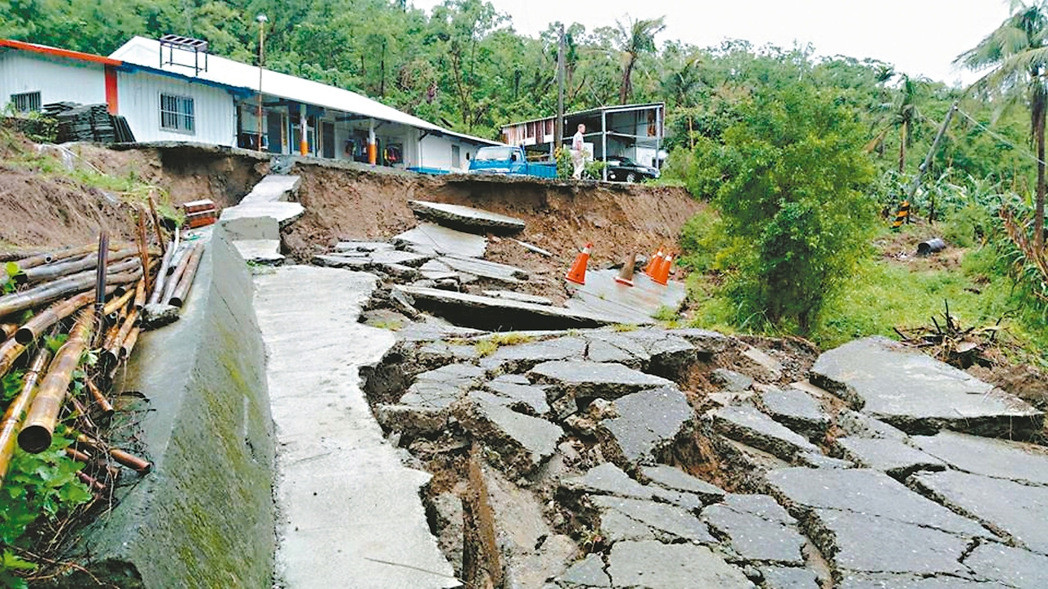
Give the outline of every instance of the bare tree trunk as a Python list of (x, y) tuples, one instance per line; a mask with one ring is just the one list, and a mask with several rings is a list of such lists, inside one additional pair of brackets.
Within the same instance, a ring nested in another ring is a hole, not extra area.
[(903, 121), (900, 132), (900, 147), (898, 165), (899, 174), (904, 173), (905, 163), (906, 142), (907, 130), (907, 123)]
[(623, 72), (623, 77), (620, 89), (620, 104), (627, 104), (629, 98), (632, 94), (632, 85), (631, 81), (632, 75), (632, 70), (634, 67), (636, 59), (635, 55), (631, 54)]
[(1046, 190), (1045, 181), (1045, 108), (1041, 106), (1036, 123), (1037, 143), (1037, 172), (1038, 176), (1037, 180), (1034, 221), (1034, 250), (1039, 255), (1044, 255), (1044, 218), (1045, 194)]

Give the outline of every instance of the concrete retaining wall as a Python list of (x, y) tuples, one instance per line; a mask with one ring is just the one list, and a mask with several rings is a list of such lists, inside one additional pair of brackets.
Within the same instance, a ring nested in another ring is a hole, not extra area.
[[(272, 489), (274, 456), (272, 423), (265, 377), (265, 355), (252, 304), (252, 280), (246, 265), (218, 227), (202, 258), (196, 282), (178, 322), (144, 335), (129, 365), (123, 389), (140, 392), (146, 399), (134, 402), (135, 435), (155, 469), (118, 493), (119, 503), (110, 515), (101, 516), (77, 545), (90, 553), (88, 568), (101, 579), (122, 587), (270, 587), (275, 547)], [(94, 586), (77, 574), (62, 580), (62, 586)]]

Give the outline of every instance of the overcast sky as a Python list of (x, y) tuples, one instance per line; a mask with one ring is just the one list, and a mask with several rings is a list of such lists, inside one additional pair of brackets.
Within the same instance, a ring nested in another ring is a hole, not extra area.
[[(745, 39), (758, 46), (769, 43), (791, 48), (795, 42), (811, 43), (819, 55), (845, 55), (858, 58), (870, 57), (894, 64), (898, 70), (913, 75), (921, 75), (951, 84), (972, 82), (978, 75), (955, 69), (951, 63), (958, 54), (972, 47), (1001, 23), (1008, 14), (1008, 2), (1004, 0), (722, 0), (713, 1), (631, 0), (489, 0), (499, 11), (508, 14), (517, 32), (535, 36), (552, 22), (581, 23), (589, 30), (602, 26), (609, 26), (628, 15), (635, 19), (665, 16), (668, 27), (657, 39), (661, 41), (677, 39), (703, 47), (715, 45), (728, 38)], [(441, 2), (434, 0), (411, 0), (417, 8), (428, 10)]]

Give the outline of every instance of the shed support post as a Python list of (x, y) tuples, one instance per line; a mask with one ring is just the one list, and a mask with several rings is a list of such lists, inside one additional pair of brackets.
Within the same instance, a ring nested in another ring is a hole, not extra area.
[(307, 156), (309, 151), (308, 146), (307, 127), (308, 129), (307, 120), (306, 104), (300, 104), (299, 114), (300, 126), (300, 143), (299, 147), (301, 156)]

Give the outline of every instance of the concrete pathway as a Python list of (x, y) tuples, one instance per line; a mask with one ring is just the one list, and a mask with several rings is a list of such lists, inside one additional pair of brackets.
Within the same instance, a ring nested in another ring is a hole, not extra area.
[(391, 333), (356, 323), (363, 303), (376, 284), (373, 275), (334, 269), (288, 265), (255, 276), (257, 316), (267, 351), (268, 384), (277, 436), (277, 581), (287, 588), (340, 587), (371, 588), (439, 588), (459, 586), (428, 527), (418, 490), (431, 475), (402, 466), (393, 447), (385, 441), (360, 388), (359, 365), (377, 361), (395, 341)]

